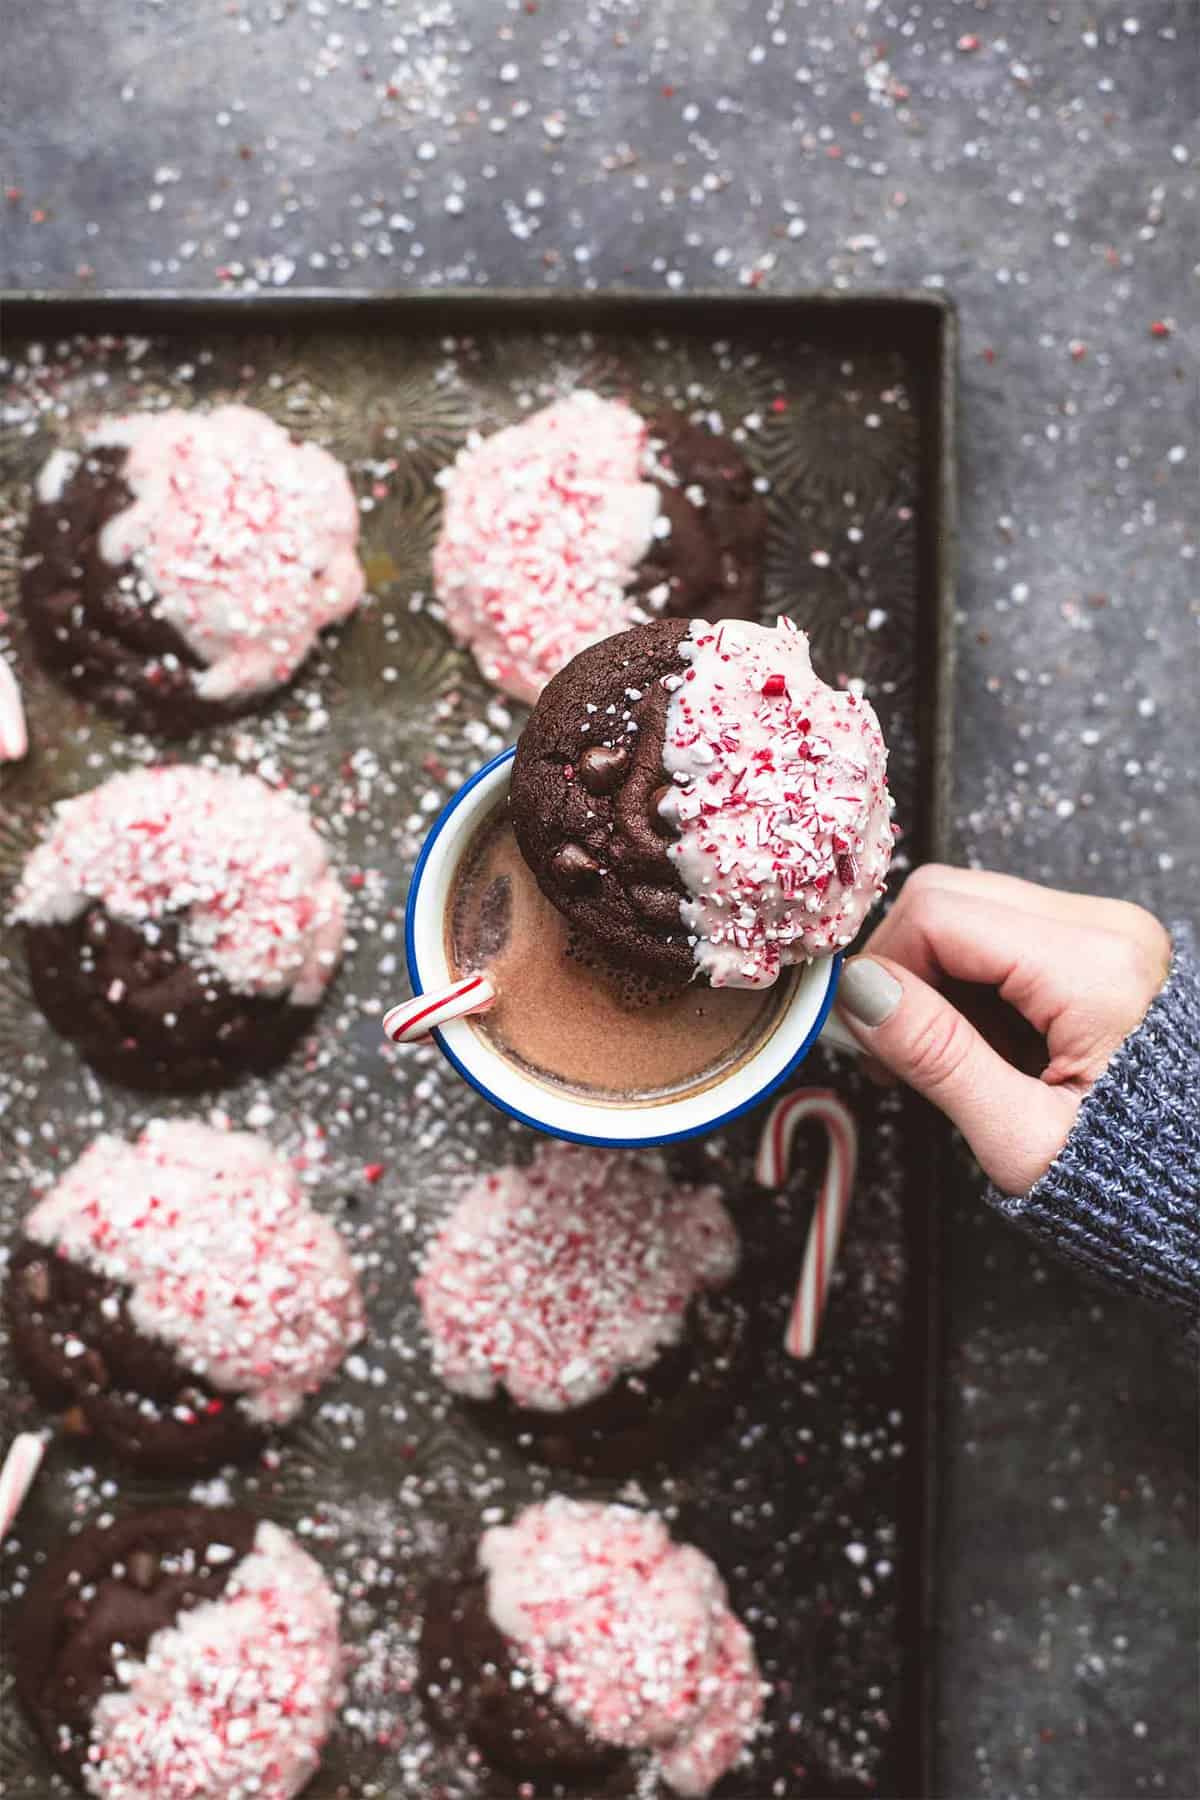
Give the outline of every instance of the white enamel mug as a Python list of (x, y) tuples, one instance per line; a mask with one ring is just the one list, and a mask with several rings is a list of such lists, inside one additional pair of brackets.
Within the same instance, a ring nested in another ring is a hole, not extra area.
[[(640, 1102), (591, 1099), (540, 1080), (508, 1059), (464, 1017), (452, 1020), (431, 1033), (449, 1062), (489, 1103), (530, 1128), (559, 1139), (607, 1147), (651, 1146), (679, 1141), (711, 1132), (761, 1103), (794, 1072), (822, 1031), (834, 999), (842, 958), (835, 956), (817, 960), (799, 971), (790, 998), (764, 1041), (734, 1068), (692, 1092)], [(448, 803), (434, 823), (415, 867), (406, 904), (405, 938), (408, 969), (414, 996), (438, 993), (456, 979), (447, 954), (446, 916), (452, 885), (462, 857), (478, 829), (506, 797), (515, 749), (509, 748), (486, 765)], [(844, 1035), (831, 1029), (825, 1036), (841, 1048)]]

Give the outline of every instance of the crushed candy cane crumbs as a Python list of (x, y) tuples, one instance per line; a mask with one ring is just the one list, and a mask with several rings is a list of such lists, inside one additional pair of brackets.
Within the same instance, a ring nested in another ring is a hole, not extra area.
[(430, 1249), (417, 1288), (438, 1374), (457, 1393), (482, 1401), (502, 1386), (519, 1407), (557, 1412), (584, 1404), (609, 1389), (621, 1375), (648, 1368), (664, 1348), (681, 1340), (689, 1304), (697, 1293), (728, 1283), (739, 1265), (738, 1237), (716, 1187), (676, 1185), (659, 1157), (556, 1143), (539, 1144), (529, 1166), (504, 1166), (470, 1180)]
[(628, 582), (662, 524), (646, 422), (628, 406), (582, 389), (517, 424), (470, 444), (440, 479), (444, 490), (443, 522), (433, 561), (437, 591), (451, 632), (471, 648), (485, 676), (517, 699), (533, 702), (551, 677), (584, 648), (647, 617), (626, 591)]

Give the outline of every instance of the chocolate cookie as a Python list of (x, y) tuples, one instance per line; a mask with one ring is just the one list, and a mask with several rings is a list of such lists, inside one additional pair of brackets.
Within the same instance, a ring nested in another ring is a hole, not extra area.
[(352, 612), (362, 594), (363, 576), (355, 552), (359, 522), (356, 501), (343, 469), (323, 449), (298, 443), (266, 416), (240, 406), (225, 406), (207, 414), (170, 411), (112, 420), (93, 430), (81, 452), (54, 451), (38, 480), (24, 548), (23, 603), (39, 657), (66, 685), (133, 728), (175, 738), (251, 710), (295, 675), (323, 629)]
[(464, 450), (443, 479), (446, 493), (442, 530), (434, 554), (435, 581), (451, 632), (471, 648), (485, 676), (520, 700), (535, 701), (548, 679), (585, 646), (654, 616), (756, 616), (760, 606), (767, 515), (745, 462), (731, 444), (677, 412), (665, 412), (646, 422), (626, 404), (583, 390)]
[(677, 412), (660, 412), (649, 420), (648, 471), (659, 494), (659, 517), (670, 527), (664, 534), (657, 529), (635, 572), (631, 590), (652, 616), (757, 619), (761, 608), (767, 512), (745, 460), (732, 444)]
[(444, 1737), (474, 1745), (495, 1769), (517, 1784), (532, 1783), (538, 1796), (559, 1785), (593, 1800), (632, 1794), (629, 1760), (618, 1747), (597, 1742), (529, 1681), (511, 1645), (492, 1622), (487, 1607), (487, 1582), (472, 1545), (460, 1547), (453, 1567), (429, 1581), (426, 1589), (419, 1652), (420, 1695), (428, 1715)]
[(745, 1315), (739, 1300), (730, 1294), (693, 1301), (685, 1313), (681, 1341), (662, 1350), (646, 1373), (622, 1375), (597, 1399), (560, 1413), (517, 1406), (504, 1391), (488, 1402), (464, 1402), (484, 1429), (517, 1444), (525, 1454), (554, 1468), (571, 1468), (596, 1476), (622, 1478), (667, 1462), (675, 1468), (724, 1424), (743, 1362)]
[(262, 1441), (263, 1433), (233, 1401), (185, 1366), (168, 1345), (137, 1331), (128, 1317), (128, 1292), (119, 1284), (48, 1252), (44, 1246), (20, 1239), (13, 1254), (4, 1288), (4, 1311), (13, 1354), (40, 1405), (62, 1416), (65, 1429), (89, 1434), (121, 1460), (150, 1471), (186, 1475), (248, 1457)]
[(684, 980), (700, 977), (715, 987), (770, 988), (787, 966), (839, 951), (852, 941), (885, 883), (895, 837), (886, 778), (887, 751), (873, 709), (859, 693), (829, 688), (812, 670), (807, 637), (790, 620), (780, 618), (773, 629), (747, 621), (660, 621), (625, 632), (582, 653), (549, 684), (519, 740), (509, 804), (521, 853), (548, 899), (615, 962)]
[(153, 944), (99, 906), (90, 908), (67, 925), (31, 925), (24, 934), (34, 997), (56, 1031), (71, 1040), (98, 1074), (151, 1093), (195, 1094), (253, 1075), (266, 1075), (281, 1063), (317, 1017), (317, 1008), (241, 994), (179, 954), (177, 927), (167, 927)]
[(203, 1800), (256, 1791), (286, 1800), (310, 1781), (335, 1710), (340, 1679), (337, 1603), (317, 1565), (283, 1532), (243, 1511), (189, 1506), (137, 1513), (106, 1527), (94, 1526), (68, 1542), (34, 1580), (12, 1633), (17, 1692), (54, 1761), (66, 1776), (101, 1799), (185, 1791)]
[(281, 1063), (312, 1026), (317, 1008), (301, 1008), (285, 1000), (240, 994), (180, 953), (177, 926), (167, 925), (153, 942), (97, 905), (65, 925), (27, 926), (25, 937), (31, 983), (36, 1001), (54, 1029), (74, 1042), (83, 1058), (106, 1078), (147, 1091), (184, 1094), (220, 1088), (251, 1074), (266, 1074)]
[(33, 992), (46, 1017), (101, 1073), (139, 1088), (184, 1092), (212, 1088), (277, 1065), (308, 1028), (341, 952), (344, 902), (321, 841), (298, 803), (247, 775), (182, 766), (119, 776), (59, 808), (49, 830), (26, 864), (14, 909), (24, 929)]
[(352, 1265), (335, 1227), (311, 1208), (288, 1161), (259, 1138), (186, 1121), (158, 1121), (131, 1144), (114, 1137), (99, 1137), (30, 1214), (10, 1264), (3, 1297), (14, 1355), (40, 1402), (125, 1461), (149, 1471), (186, 1475), (244, 1457), (257, 1448), (269, 1426), (286, 1424), (332, 1372), (363, 1329), (362, 1303)]
[(679, 912), (687, 891), (667, 852), (673, 833), (656, 808), (669, 783), (662, 761), (668, 694), (661, 681), (683, 670), (679, 649), (689, 630), (687, 621), (663, 620), (638, 626), (583, 651), (549, 683), (519, 739), (510, 788), (510, 813), (519, 848), (545, 895), (614, 962), (629, 964), (681, 985), (695, 974), (693, 949)]
[(501, 1167), (468, 1182), (432, 1246), (417, 1285), (437, 1373), (487, 1427), (501, 1431), (543, 1461), (609, 1474), (627, 1473), (698, 1441), (728, 1398), (746, 1315), (729, 1290), (740, 1258), (736, 1231), (715, 1187), (677, 1184), (658, 1156), (600, 1150), (567, 1144), (540, 1144), (529, 1165)]
[(121, 477), (126, 452), (116, 447), (97, 448), (81, 458), (52, 500), (34, 503), (23, 547), (22, 603), (39, 659), (64, 685), (134, 729), (176, 738), (238, 714), (237, 703), (202, 703), (195, 691), (195, 677), (205, 666), (180, 633), (137, 593), (136, 578), (128, 565), (115, 569), (103, 560), (97, 545), (106, 522), (132, 505), (132, 495)]
[(669, 1792), (706, 1796), (738, 1760), (757, 1728), (763, 1700), (750, 1636), (731, 1610), (716, 1567), (695, 1549), (673, 1542), (662, 1518), (652, 1513), (555, 1496), (523, 1510), (510, 1526), (492, 1526), (433, 1583), (427, 1596), (420, 1650), (421, 1691), (433, 1721), (446, 1735), (468, 1740), (527, 1793), (580, 1793), (592, 1799), (646, 1791), (647, 1774)]

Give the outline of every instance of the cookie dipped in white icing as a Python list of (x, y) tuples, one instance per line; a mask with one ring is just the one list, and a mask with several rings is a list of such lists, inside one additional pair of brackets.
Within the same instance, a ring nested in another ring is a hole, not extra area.
[[(257, 410), (228, 403), (209, 412), (176, 410), (130, 415), (99, 424), (88, 437), (89, 449), (123, 448), (120, 476), (133, 498), (104, 524), (98, 545), (103, 559), (116, 570), (129, 564), (131, 592), (176, 630), (205, 666), (193, 677), (196, 696), (209, 703), (243, 698), (285, 684), (312, 650), (319, 632), (354, 611), (364, 590), (364, 575), (356, 553), (359, 509), (344, 468), (322, 447), (294, 440), (285, 429)], [(45, 492), (52, 473), (56, 499), (73, 470), (50, 459), (39, 494)]]
[(488, 1400), (501, 1386), (518, 1407), (554, 1413), (582, 1406), (607, 1391), (622, 1375), (643, 1371), (682, 1336), (690, 1303), (696, 1295), (727, 1284), (739, 1266), (737, 1234), (716, 1187), (682, 1185), (671, 1179), (660, 1157), (547, 1142), (538, 1146), (528, 1166), (508, 1165), (472, 1178), (431, 1246), (417, 1288), (438, 1374), (454, 1392), (476, 1400)]
[(25, 1238), (106, 1279), (117, 1291), (111, 1301), (134, 1331), (169, 1346), (182, 1370), (233, 1400), (258, 1425), (286, 1424), (335, 1371), (364, 1328), (363, 1302), (349, 1254), (334, 1224), (312, 1207), (289, 1160), (260, 1137), (186, 1120), (156, 1120), (132, 1142), (107, 1134), (96, 1139), (23, 1221)]
[(659, 513), (658, 489), (646, 477), (647, 425), (632, 408), (584, 389), (533, 414), (528, 419), (469, 445), (441, 478), (445, 496), (442, 530), (434, 553), (434, 577), (450, 631), (470, 647), (485, 677), (521, 701), (535, 700), (546, 682), (584, 646), (626, 628), (638, 615), (626, 586), (652, 540)]
[(31, 926), (64, 923), (98, 902), (111, 918), (142, 928), (178, 922), (182, 954), (222, 977), (235, 992), (280, 997), (305, 1007), (317, 1004), (340, 959), (344, 932), (345, 899), (322, 842), (301, 802), (251, 776), (228, 770), (180, 765), (116, 775), (93, 790), (56, 806), (50, 827), (25, 864), (15, 900), (14, 917)]
[(692, 1546), (674, 1543), (661, 1516), (620, 1506), (555, 1497), (524, 1509), (511, 1525), (490, 1527), (480, 1538), (478, 1557), (485, 1575), (488, 1613), (525, 1668), (561, 1711), (599, 1742), (651, 1753), (662, 1782), (682, 1796), (705, 1796), (741, 1756), (759, 1724), (763, 1691), (750, 1635), (729, 1607), (725, 1585), (712, 1561)]
[(341, 1693), (343, 1656), (338, 1629), (338, 1603), (321, 1569), (286, 1532), (268, 1522), (258, 1524), (251, 1551), (239, 1561), (220, 1597), (202, 1601), (151, 1635), (142, 1655), (121, 1655), (114, 1664), (117, 1686), (97, 1699), (83, 1771), (87, 1791), (101, 1800), (291, 1800), (311, 1781), (335, 1716)]

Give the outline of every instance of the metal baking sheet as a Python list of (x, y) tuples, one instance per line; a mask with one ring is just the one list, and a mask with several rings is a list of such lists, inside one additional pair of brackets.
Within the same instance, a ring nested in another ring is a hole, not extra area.
[[(48, 803), (163, 754), (68, 698), (32, 663), (15, 599), (30, 478), (51, 447), (99, 412), (240, 398), (326, 445), (347, 462), (361, 498), (370, 601), (268, 712), (166, 751), (168, 759), (217, 758), (303, 790), (329, 834), (353, 895), (352, 947), (310, 1043), (275, 1075), (197, 1102), (158, 1101), (96, 1080), (32, 1008), (14, 934), (0, 935), (0, 1242), (8, 1247), (30, 1202), (101, 1129), (132, 1133), (152, 1116), (200, 1110), (261, 1130), (298, 1157), (356, 1251), (369, 1297), (371, 1336), (305, 1418), (255, 1466), (192, 1485), (130, 1478), (82, 1439), (60, 1436), (0, 1562), (0, 1600), (13, 1606), (42, 1554), (69, 1530), (125, 1507), (193, 1496), (244, 1503), (298, 1531), (337, 1582), (351, 1654), (347, 1704), (311, 1796), (481, 1797), (514, 1791), (429, 1734), (413, 1684), (423, 1584), (450, 1539), (553, 1488), (650, 1503), (718, 1560), (773, 1689), (752, 1762), (720, 1785), (728, 1800), (860, 1794), (910, 1796), (926, 1791), (927, 1658), (936, 1421), (935, 1134), (919, 1106), (873, 1087), (845, 1060), (816, 1054), (803, 1079), (833, 1084), (857, 1112), (863, 1149), (858, 1189), (819, 1353), (804, 1366), (787, 1360), (780, 1340), (820, 1168), (821, 1145), (803, 1139), (786, 1193), (771, 1198), (752, 1187), (749, 1165), (761, 1116), (675, 1158), (720, 1178), (743, 1233), (754, 1290), (748, 1363), (728, 1420), (687, 1458), (614, 1485), (538, 1468), (467, 1420), (430, 1378), (411, 1284), (422, 1248), (465, 1172), (529, 1152), (529, 1135), (490, 1111), (429, 1049), (397, 1053), (380, 1038), (380, 1011), (406, 991), (400, 935), (406, 882), (428, 821), (459, 782), (518, 733), (523, 714), (488, 689), (437, 620), (428, 567), (440, 509), (435, 475), (465, 440), (581, 384), (651, 407), (679, 404), (731, 435), (769, 487), (768, 603), (807, 626), (824, 676), (862, 679), (884, 722), (903, 837), (898, 872), (941, 848), (945, 824), (953, 539), (954, 313), (934, 295), (709, 298), (423, 295), (229, 299), (21, 296), (4, 305), (0, 490), (0, 645), (20, 669), (34, 746), (28, 762), (0, 770), (0, 893), (7, 895)], [(0, 1778), (15, 1795), (58, 1791), (8, 1692), (0, 1732)], [(0, 1364), (0, 1442), (38, 1418), (8, 1362)]]

